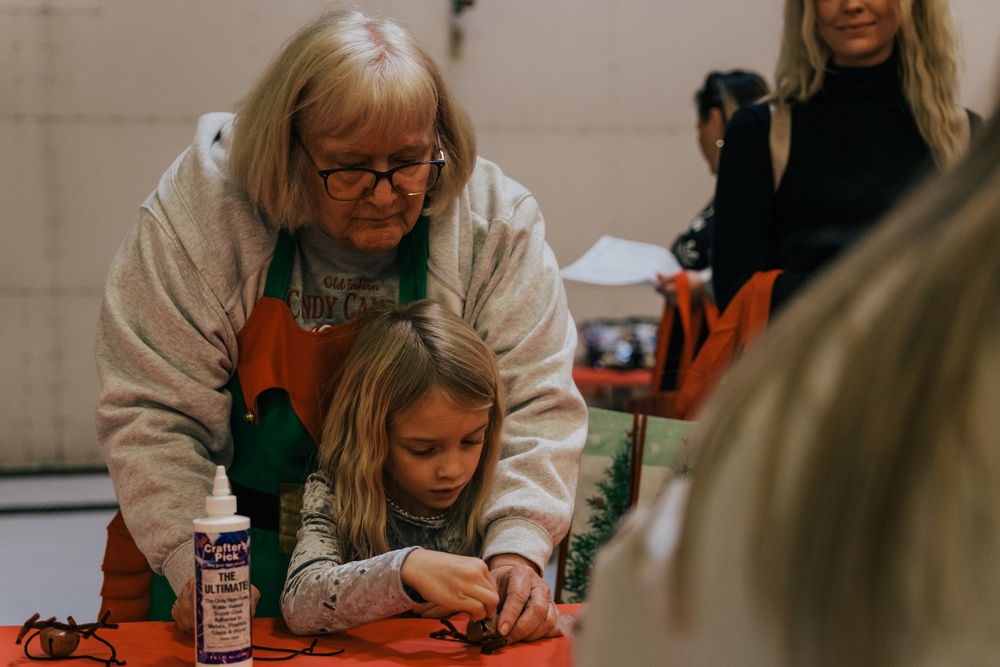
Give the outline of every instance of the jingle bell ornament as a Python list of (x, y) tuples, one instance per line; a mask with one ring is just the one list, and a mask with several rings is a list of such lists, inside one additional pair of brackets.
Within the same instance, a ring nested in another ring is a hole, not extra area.
[(42, 649), (45, 654), (51, 657), (57, 658), (68, 657), (73, 653), (79, 644), (80, 636), (77, 632), (56, 628), (49, 627), (42, 629), (39, 633), (39, 640)]

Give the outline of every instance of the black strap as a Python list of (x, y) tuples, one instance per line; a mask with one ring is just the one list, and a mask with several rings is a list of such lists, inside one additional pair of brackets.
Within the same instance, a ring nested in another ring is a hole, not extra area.
[(230, 479), (231, 493), (237, 497), (237, 513), (250, 519), (254, 528), (269, 530), (275, 532), (279, 532), (280, 524), (280, 501), (278, 496), (251, 488)]

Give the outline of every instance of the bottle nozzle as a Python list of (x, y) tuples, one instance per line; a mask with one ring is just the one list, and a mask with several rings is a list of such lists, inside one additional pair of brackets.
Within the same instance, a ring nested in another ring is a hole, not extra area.
[(227, 515), (235, 515), (237, 510), (236, 499), (231, 493), (231, 489), (224, 465), (220, 465), (216, 469), (216, 473), (214, 478), (212, 495), (206, 497), (206, 512), (210, 515), (214, 516)]
[(219, 464), (216, 469), (216, 473), (214, 478), (213, 491), (212, 495), (216, 497), (230, 495), (231, 489), (226, 472), (225, 467)]

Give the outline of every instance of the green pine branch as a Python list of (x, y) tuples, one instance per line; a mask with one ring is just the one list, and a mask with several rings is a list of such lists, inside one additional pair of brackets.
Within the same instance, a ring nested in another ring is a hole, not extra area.
[(592, 511), (588, 519), (589, 531), (571, 537), (568, 557), (563, 599), (572, 602), (586, 599), (593, 561), (597, 551), (611, 538), (629, 508), (629, 497), (631, 465), (631, 442), (627, 437), (613, 457), (611, 466), (606, 469), (604, 477), (597, 483), (599, 494), (585, 500)]

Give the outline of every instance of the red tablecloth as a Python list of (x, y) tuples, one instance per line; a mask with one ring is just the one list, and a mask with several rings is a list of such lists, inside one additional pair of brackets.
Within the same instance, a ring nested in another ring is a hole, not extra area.
[[(572, 666), (570, 639), (562, 637), (512, 645), (488, 655), (482, 655), (476, 646), (430, 638), (429, 634), (445, 627), (437, 620), (413, 618), (391, 618), (348, 631), (320, 637), (315, 650), (322, 653), (344, 648), (344, 653), (334, 657), (297, 656), (278, 665), (364, 665), (374, 667), (385, 665), (438, 666), (447, 663), (466, 665), (512, 666), (523, 667), (537, 665)], [(129, 667), (189, 667), (194, 664), (194, 636), (178, 632), (172, 622), (121, 623), (118, 628), (99, 631), (98, 635), (112, 643), (116, 647), (118, 660), (124, 660)], [(254, 619), (254, 645), (299, 649), (308, 647), (313, 638), (291, 635), (281, 619)], [(66, 660), (41, 663), (31, 660), (23, 654), (24, 643), (14, 644), (21, 626), (0, 626), (0, 665), (36, 667), (40, 664), (84, 666), (95, 662)], [(88, 654), (103, 658), (110, 656), (109, 649), (92, 638), (81, 643), (74, 655)], [(29, 646), (33, 655), (41, 654), (37, 637)], [(564, 612), (576, 613), (580, 605), (559, 605)], [(460, 616), (453, 620), (457, 628), (464, 630), (465, 620)], [(260, 656), (274, 657), (282, 654), (261, 651)], [(79, 623), (89, 623), (96, 619), (75, 619)]]

